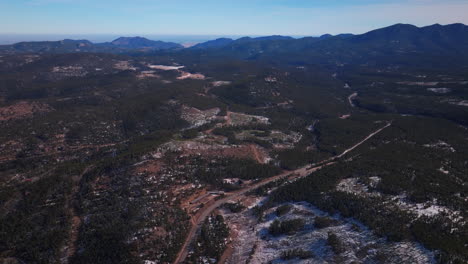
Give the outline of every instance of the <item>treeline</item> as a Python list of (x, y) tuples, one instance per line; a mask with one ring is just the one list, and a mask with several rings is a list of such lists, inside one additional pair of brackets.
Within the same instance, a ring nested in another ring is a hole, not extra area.
[(224, 218), (220, 214), (215, 216), (211, 216), (206, 219), (202, 225), (200, 234), (195, 241), (193, 248), (194, 252), (188, 257), (188, 263), (216, 263), (219, 258), (223, 253), (226, 248), (227, 243), (227, 239), (229, 236), (229, 228), (225, 222)]
[[(62, 250), (68, 237), (71, 218), (68, 209), (68, 200), (71, 193), (72, 183), (70, 176), (59, 172), (53, 172), (52, 175), (45, 176), (35, 182), (24, 183), (19, 185), (9, 192), (10, 197), (3, 198), (4, 201), (12, 199), (9, 203), (13, 205), (9, 210), (3, 211), (0, 215), (0, 246), (1, 258), (12, 258), (25, 263), (59, 263), (60, 261)], [(0, 193), (4, 193), (8, 190), (1, 189)]]
[(299, 231), (304, 227), (305, 223), (306, 222), (302, 219), (298, 218), (297, 219), (293, 219), (281, 221), (277, 219), (275, 219), (269, 227), (268, 230), (270, 234), (274, 236), (287, 235), (291, 235)]
[[(252, 124), (250, 125), (246, 125), (234, 127), (228, 127), (226, 126), (222, 127), (218, 127), (213, 130), (213, 134), (217, 135), (224, 136), (228, 139), (229, 144), (235, 144), (233, 145), (244, 143), (253, 143), (268, 149), (268, 148), (272, 148), (272, 144), (265, 140), (261, 139), (257, 137), (261, 137), (268, 136), (271, 132), (269, 126), (262, 124)], [(258, 130), (257, 134), (253, 137), (246, 138), (242, 140), (236, 138), (235, 134), (245, 130)]]
[(292, 170), (299, 168), (308, 164), (315, 163), (320, 161), (325, 160), (330, 157), (330, 153), (325, 152), (316, 150), (307, 151), (300, 148), (293, 148), (295, 149), (284, 150), (276, 152), (277, 153), (277, 157), (280, 162), (280, 166), (285, 169)]
[[(143, 257), (165, 262), (173, 261), (185, 238), (185, 234), (188, 228), (188, 217), (185, 212), (173, 206), (163, 196), (156, 194), (163, 191), (166, 186), (155, 184), (146, 180), (145, 176), (133, 175), (131, 171), (131, 165), (140, 160), (141, 156), (155, 149), (161, 144), (172, 138), (174, 131), (165, 131), (161, 130), (144, 136), (133, 137), (131, 141), (110, 153), (105, 154), (101, 153), (90, 158), (95, 158), (92, 168), (82, 178), (79, 184), (78, 198), (75, 205), (80, 216), (87, 219), (80, 229), (77, 254), (71, 258), (71, 263), (141, 263)], [(162, 230), (160, 236), (149, 235), (143, 231), (153, 229)], [(152, 191), (146, 196), (142, 190), (148, 188)], [(174, 220), (179, 224), (174, 226)]]
[(263, 206), (263, 210), (273, 205), (288, 202), (308, 201), (322, 210), (332, 213), (339, 213), (344, 217), (353, 217), (368, 226), (378, 235), (386, 237), (390, 240), (395, 241), (414, 240), (418, 241), (431, 250), (436, 250), (437, 258), (440, 263), (463, 263), (468, 256), (463, 248), (467, 241), (466, 232), (466, 227), (456, 225), (463, 230), (452, 232), (453, 225), (447, 223), (443, 217), (421, 218), (395, 207), (387, 205), (382, 198), (365, 198), (350, 194), (334, 191), (340, 179), (350, 176), (353, 170), (345, 162), (316, 172), (312, 175), (285, 186), (279, 188), (270, 195), (269, 199)]
[(228, 188), (231, 187), (223, 183), (223, 179), (230, 178), (237, 178), (243, 180), (253, 180), (267, 178), (279, 174), (280, 169), (272, 165), (264, 164), (260, 164), (250, 159), (245, 159), (226, 158), (222, 159), (218, 159), (213, 162), (208, 163), (205, 161), (200, 160), (200, 163), (198, 163), (197, 168), (194, 174), (194, 178), (206, 183), (211, 184), (215, 186)]
[(159, 94), (146, 94), (124, 100), (117, 110), (118, 119), (122, 120), (122, 126), (125, 133), (128, 136), (136, 134), (145, 134), (160, 130), (170, 130), (183, 128), (188, 123), (180, 118), (180, 106), (168, 104), (163, 101), (166, 99)]
[[(187, 213), (171, 205), (168, 198), (163, 194), (166, 186), (147, 181), (145, 176), (133, 175), (129, 167), (113, 167), (110, 163), (107, 167), (91, 171), (84, 175), (78, 195), (77, 211), (82, 219), (86, 219), (81, 226), (77, 243), (78, 247), (76, 254), (71, 258), (71, 263), (140, 263), (145, 259), (151, 259), (163, 262), (172, 262), (183, 242), (189, 225)], [(155, 230), (160, 230), (157, 236)]]

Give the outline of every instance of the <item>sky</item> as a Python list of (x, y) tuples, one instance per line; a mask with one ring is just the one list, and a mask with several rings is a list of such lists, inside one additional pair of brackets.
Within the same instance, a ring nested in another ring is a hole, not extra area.
[(398, 23), (408, 23), (420, 26), (435, 24), (468, 23), (468, 0), (0, 0), (0, 34), (12, 36), (17, 35), (39, 36), (44, 35), (68, 35), (72, 36), (89, 35), (125, 36), (148, 35), (208, 35), (225, 36), (270, 35), (315, 36), (323, 34), (353, 33), (357, 34)]

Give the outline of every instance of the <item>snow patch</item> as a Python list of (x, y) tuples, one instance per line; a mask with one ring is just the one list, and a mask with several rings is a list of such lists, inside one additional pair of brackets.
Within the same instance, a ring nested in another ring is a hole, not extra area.
[(457, 151), (452, 147), (452, 146), (447, 143), (443, 141), (439, 140), (438, 142), (429, 144), (424, 144), (423, 146), (428, 148), (432, 148), (441, 149), (452, 152), (453, 153)]
[(206, 110), (203, 111), (196, 108), (185, 106), (183, 106), (182, 109), (181, 118), (188, 122), (190, 125), (189, 129), (190, 128), (200, 127), (201, 126), (205, 124), (210, 123), (216, 119), (221, 110), (219, 108), (215, 108)]
[[(384, 254), (387, 258), (386, 263), (435, 263), (434, 254), (415, 242), (391, 242), (376, 236), (362, 224), (353, 219), (343, 219), (337, 216), (332, 216), (305, 202), (288, 204), (293, 207), (288, 214), (278, 217), (275, 212), (277, 207), (269, 209), (265, 214), (266, 221), (259, 223), (248, 209), (240, 214), (235, 214), (225, 211), (223, 213), (231, 229), (236, 234), (234, 242), (234, 251), (227, 263), (245, 263), (248, 259), (250, 263), (336, 263), (336, 258), (345, 259), (345, 263), (374, 263), (378, 254)], [(302, 230), (293, 235), (274, 237), (268, 234), (268, 228), (275, 219), (282, 220), (301, 218), (306, 222)], [(296, 259), (289, 261), (281, 260), (281, 252), (294, 249), (300, 249), (314, 253), (314, 257), (304, 260)], [(342, 244), (344, 252), (336, 255), (327, 244), (327, 240), (329, 232), (334, 234), (338, 237)], [(331, 218), (336, 222), (327, 228), (315, 228), (314, 223), (317, 216)], [(260, 204), (262, 200), (256, 202)]]
[(442, 94), (448, 93), (452, 91), (450, 88), (428, 88), (427, 90), (431, 92)]
[(203, 74), (197, 73), (193, 74), (188, 72), (181, 72), (181, 76), (177, 77), (178, 80), (191, 79), (200, 80), (204, 80), (206, 78)]
[(398, 82), (397, 84), (413, 86), (436, 86), (440, 83), (438, 82)]
[(149, 68), (154, 69), (166, 71), (177, 70), (184, 68), (186, 66), (176, 66), (160, 65), (147, 65)]
[(212, 82), (212, 84), (214, 87), (218, 87), (231, 84), (231, 82), (229, 81), (216, 81)]

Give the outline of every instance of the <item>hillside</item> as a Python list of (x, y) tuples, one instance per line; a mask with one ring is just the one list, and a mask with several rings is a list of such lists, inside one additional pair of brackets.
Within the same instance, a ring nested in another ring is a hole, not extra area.
[(108, 44), (122, 48), (129, 49), (154, 49), (158, 50), (171, 49), (179, 49), (183, 48), (183, 46), (179, 44), (170, 42), (156, 41), (155, 41), (140, 37), (121, 37)]
[(22, 43), (0, 47), (0, 263), (119, 263), (142, 264), (165, 263), (383, 263), (455, 264), (468, 262), (468, 198), (468, 60), (466, 56), (466, 25), (417, 27), (398, 24), (361, 35), (330, 35), (297, 39), (279, 36), (215, 40), (182, 50), (177, 45), (138, 38), (120, 38), (111, 43), (95, 44), (84, 40)]
[(115, 53), (122, 53), (134, 51), (150, 51), (161, 50), (180, 49), (184, 47), (179, 44), (175, 43), (149, 40), (145, 38), (137, 37), (127, 38), (129, 37), (121, 37), (109, 43), (93, 43), (87, 40), (71, 40), (53, 41), (31, 42), (23, 42), (11, 45), (4, 45), (0, 46), (0, 53), (14, 54), (15, 53), (75, 53), (84, 52)]
[(385, 28), (379, 29), (360, 35), (341, 34), (336, 36), (329, 35), (317, 38), (311, 37), (296, 39), (281, 37), (271, 38), (243, 38), (211, 47), (210, 56), (232, 56), (237, 58), (296, 64), (327, 64), (368, 63), (387, 65), (404, 63), (410, 65), (420, 66), (428, 63), (441, 66), (455, 63), (466, 66), (466, 60), (468, 52), (468, 26), (461, 24), (445, 25), (447, 26), (436, 25), (419, 28), (411, 25), (399, 24)]

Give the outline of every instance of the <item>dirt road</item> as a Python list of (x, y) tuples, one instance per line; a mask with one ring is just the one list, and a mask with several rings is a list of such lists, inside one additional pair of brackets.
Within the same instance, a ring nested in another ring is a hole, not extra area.
[(350, 103), (351, 107), (355, 107), (356, 106), (353, 101), (358, 95), (358, 93), (356, 92), (352, 94), (348, 97), (349, 105)]
[(265, 163), (263, 159), (262, 159), (260, 154), (256, 146), (257, 145), (251, 144), (250, 143), (249, 147), (251, 150), (254, 156), (254, 158), (259, 164), (263, 164)]
[(290, 179), (298, 179), (306, 176), (324, 167), (334, 164), (339, 159), (351, 151), (355, 149), (391, 125), (391, 121), (388, 124), (372, 133), (356, 144), (349, 148), (339, 155), (336, 156), (318, 163), (308, 165), (293, 171), (287, 171), (267, 179), (261, 181), (237, 191), (231, 193), (227, 193), (225, 197), (216, 201), (213, 203), (201, 209), (195, 220), (179, 253), (174, 263), (176, 264), (181, 263), (184, 261), (188, 254), (190, 246), (196, 237), (198, 231), (206, 218), (217, 208), (223, 204), (239, 198), (248, 192), (284, 177), (291, 176)]
[(392, 122), (389, 122), (388, 124), (374, 132), (369, 135), (364, 139), (350, 148), (349, 148), (346, 150), (341, 154), (335, 157), (340, 158), (342, 157), (356, 148), (363, 144), (371, 138), (378, 134), (385, 129), (390, 126), (391, 126)]
[(82, 221), (76, 210), (76, 209), (73, 205), (73, 200), (77, 199), (77, 194), (79, 190), (79, 184), (83, 176), (90, 171), (93, 167), (93, 165), (89, 165), (91, 166), (86, 167), (79, 176), (73, 179), (74, 185), (72, 189), (72, 193), (69, 199), (71, 199), (69, 202), (69, 207), (71, 219), (71, 228), (69, 234), (69, 240), (67, 244), (64, 257), (60, 261), (65, 264), (69, 263), (70, 258), (75, 255), (77, 248), (77, 244), (79, 232), (80, 226), (81, 228)]

